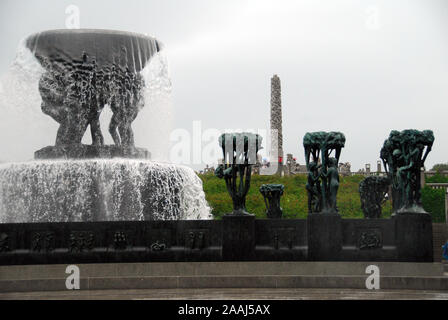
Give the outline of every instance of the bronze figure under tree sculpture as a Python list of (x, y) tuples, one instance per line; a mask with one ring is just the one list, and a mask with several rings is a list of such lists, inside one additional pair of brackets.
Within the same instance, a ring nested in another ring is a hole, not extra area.
[(386, 195), (389, 189), (390, 181), (388, 177), (376, 176), (369, 176), (360, 182), (359, 187), (359, 191), (361, 203), (361, 207), (365, 218), (380, 218), (382, 213), (382, 205), (387, 199)]
[(219, 165), (215, 171), (217, 177), (225, 179), (227, 189), (232, 199), (234, 211), (232, 215), (249, 215), (246, 210), (246, 196), (250, 186), (252, 165), (256, 163), (256, 157), (257, 153), (261, 148), (262, 137), (257, 134), (249, 133), (225, 133), (220, 136), (219, 140), (219, 144), (223, 151), (224, 164)]
[[(303, 139), (303, 143), (305, 150), (305, 157), (308, 174), (308, 179), (306, 188), (308, 193), (308, 207), (309, 213), (323, 212), (324, 213), (338, 213), (336, 201), (339, 184), (338, 164), (339, 162), (341, 151), (345, 144), (345, 135), (339, 132), (315, 132), (306, 134)], [(334, 157), (330, 157), (333, 151), (335, 152)], [(319, 164), (320, 160), (323, 163)]]
[(282, 218), (282, 209), (280, 206), (280, 199), (284, 192), (284, 184), (265, 184), (260, 187), (260, 192), (263, 196), (265, 203), (267, 211), (266, 212), (267, 217), (271, 219)]
[(420, 176), (422, 168), (424, 168), (424, 163), (431, 149), (434, 142), (434, 136), (431, 130), (420, 131), (413, 129), (408, 129), (400, 132), (395, 130), (391, 131), (389, 138), (385, 141), (380, 153), (381, 158), (392, 185), (392, 198), (394, 213), (412, 212), (425, 213), (421, 201), (421, 185)]
[(317, 165), (313, 160), (309, 164), (308, 173), (308, 177), (307, 181), (306, 188), (308, 195), (308, 213), (316, 212), (320, 212), (322, 205), (322, 197), (320, 179), (320, 175), (319, 170), (320, 172), (321, 165)]

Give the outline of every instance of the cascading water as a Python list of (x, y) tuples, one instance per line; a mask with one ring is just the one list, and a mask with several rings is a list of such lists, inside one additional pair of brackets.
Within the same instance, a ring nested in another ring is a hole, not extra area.
[[(43, 222), (211, 219), (210, 209), (205, 199), (201, 181), (191, 168), (167, 163), (171, 114), (171, 85), (165, 56), (159, 42), (149, 37), (128, 33), (99, 30), (52, 31), (34, 35), (21, 43), (16, 60), (9, 73), (2, 78), (0, 89), (0, 108), (4, 116), (0, 118), (2, 161), (28, 160), (32, 152), (48, 143), (58, 126), (48, 115), (60, 123), (55, 146), (50, 146), (36, 152), (35, 156), (40, 159), (43, 155), (56, 159), (6, 163), (0, 165), (0, 223), (13, 222)], [(140, 157), (144, 149), (150, 150), (152, 160), (121, 158), (122, 152), (129, 158)], [(114, 121), (118, 123), (116, 132), (110, 129)], [(83, 132), (89, 124), (91, 135)], [(93, 157), (83, 149), (95, 151)], [(134, 148), (134, 132), (135, 144), (146, 149)], [(139, 149), (129, 155), (126, 151)], [(75, 153), (77, 160), (69, 160)], [(78, 37), (78, 43), (69, 37)], [(101, 134), (110, 131), (112, 136)], [(71, 143), (79, 138), (79, 144)], [(46, 115), (40, 112), (39, 105)], [(130, 124), (135, 119), (131, 129)]]
[(0, 165), (0, 222), (58, 222), (81, 221), (98, 221), (200, 219), (210, 219), (210, 211), (203, 195), (201, 180), (197, 176), (190, 168), (177, 165), (141, 160), (119, 159), (104, 159), (106, 160), (36, 161)]

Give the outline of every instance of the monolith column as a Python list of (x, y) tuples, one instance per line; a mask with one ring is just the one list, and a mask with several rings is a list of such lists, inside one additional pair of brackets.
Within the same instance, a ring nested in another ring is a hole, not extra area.
[[(280, 79), (276, 74), (271, 79), (271, 112), (270, 116), (271, 138), (271, 164), (278, 163), (278, 170), (277, 172), (281, 174), (283, 170), (283, 147), (282, 124), (282, 114), (281, 91), (281, 84)], [(278, 156), (275, 158), (276, 154)]]

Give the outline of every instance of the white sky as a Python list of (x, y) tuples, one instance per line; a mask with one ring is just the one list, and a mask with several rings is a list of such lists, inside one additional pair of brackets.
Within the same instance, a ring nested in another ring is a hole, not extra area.
[(79, 6), (81, 27), (132, 31), (154, 35), (165, 44), (169, 61), (173, 87), (174, 127), (192, 130), (192, 121), (202, 120), (202, 128), (232, 129), (267, 128), (269, 121), (270, 79), (273, 74), (279, 74), (282, 82), (284, 145), (285, 153), (293, 153), (300, 163), (304, 162), (302, 136), (309, 131), (340, 131), (345, 133), (347, 141), (340, 160), (352, 162), (352, 170), (357, 170), (370, 162), (374, 169), (383, 142), (392, 129), (433, 129), (436, 140), (426, 166), (448, 161), (448, 1), (443, 0), (326, 0), (301, 1), (295, 0), (235, 0), (69, 1), (53, 0), (34, 1), (0, 0), (0, 73), (5, 73), (13, 60), (20, 40), (30, 34), (38, 31), (65, 27), (66, 7), (71, 4)]

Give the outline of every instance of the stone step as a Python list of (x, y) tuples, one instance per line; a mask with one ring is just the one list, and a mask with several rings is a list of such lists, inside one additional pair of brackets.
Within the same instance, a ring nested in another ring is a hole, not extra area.
[[(80, 278), (80, 290), (104, 290), (137, 289), (187, 289), (222, 288), (329, 288), (352, 289), (366, 289), (366, 276), (270, 276), (171, 276), (165, 277), (161, 276), (151, 277), (104, 277)], [(448, 290), (448, 277), (415, 277), (383, 276), (380, 280), (380, 288), (390, 290)], [(48, 278), (44, 279), (14, 280), (0, 280), (0, 292), (22, 292), (45, 291), (62, 291), (67, 290), (65, 284), (66, 278)]]
[[(444, 263), (414, 263), (392, 262), (179, 262), (155, 263), (115, 263), (93, 264), (77, 264), (82, 277), (114, 277), (185, 276), (253, 276), (280, 275), (317, 275), (321, 276), (328, 275), (365, 276), (367, 266), (372, 265), (377, 265), (382, 276), (441, 276), (444, 271)], [(28, 265), (0, 266), (0, 280), (17, 280), (55, 278), (64, 278), (67, 265), (55, 264), (51, 265)]]
[[(82, 290), (137, 289), (215, 288), (331, 288), (366, 289), (365, 283), (368, 276), (365, 272), (366, 267), (371, 264), (377, 265), (380, 270), (380, 288), (385, 289), (435, 290), (448, 290), (448, 277), (443, 277), (443, 263), (401, 263), (391, 262), (383, 263), (347, 262), (204, 262), (202, 263), (138, 263), (88, 264), (78, 265), (80, 272), (80, 286)], [(65, 282), (68, 275), (65, 272), (67, 265), (29, 265), (25, 266), (0, 266), (0, 292), (58, 291), (66, 290)]]

